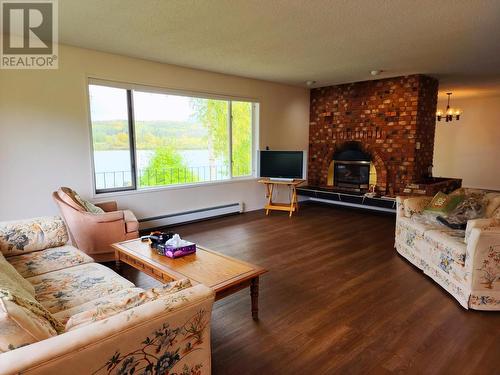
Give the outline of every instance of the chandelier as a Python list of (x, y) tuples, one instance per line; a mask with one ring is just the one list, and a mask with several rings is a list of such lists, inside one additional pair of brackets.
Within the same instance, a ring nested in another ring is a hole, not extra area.
[(444, 118), (446, 122), (450, 122), (453, 120), (460, 120), (460, 115), (462, 114), (462, 110), (458, 108), (451, 108), (450, 105), (450, 97), (453, 93), (449, 92), (447, 93), (446, 93), (448, 97), (446, 110), (444, 112), (442, 109), (438, 109), (436, 113), (436, 117), (437, 121), (441, 121), (442, 118)]

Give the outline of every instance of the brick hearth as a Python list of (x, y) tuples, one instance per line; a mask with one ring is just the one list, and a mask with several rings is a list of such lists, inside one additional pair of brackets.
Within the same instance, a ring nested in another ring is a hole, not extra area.
[(370, 155), (377, 171), (377, 190), (382, 193), (401, 192), (408, 184), (419, 182), (426, 177), (433, 158), (435, 123), (438, 83), (436, 79), (422, 75), (409, 76), (324, 87), (311, 90), (308, 178), (310, 186), (327, 186), (328, 169), (336, 149), (346, 142), (355, 141), (361, 143), (361, 148)]

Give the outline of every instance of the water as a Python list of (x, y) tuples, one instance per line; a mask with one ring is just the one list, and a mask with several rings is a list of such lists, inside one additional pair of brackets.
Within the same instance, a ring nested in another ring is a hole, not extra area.
[[(97, 173), (130, 171), (130, 153), (126, 150), (115, 150), (111, 151), (94, 151), (95, 171)], [(200, 167), (210, 165), (208, 150), (180, 150), (179, 152), (182, 156), (187, 166), (192, 167)], [(137, 150), (137, 166), (139, 170), (146, 169), (150, 161), (154, 154), (154, 150)], [(217, 160), (212, 164), (223, 165), (222, 160)]]
[[(96, 188), (101, 189), (118, 188), (131, 186), (132, 176), (130, 170), (130, 153), (126, 150), (115, 150), (111, 151), (95, 151), (94, 156), (96, 180)], [(229, 172), (221, 159), (209, 161), (209, 150), (178, 150), (189, 170), (196, 175), (199, 181), (208, 181), (221, 180), (229, 178)], [(154, 150), (137, 150), (137, 169), (140, 177), (148, 166), (150, 161), (154, 155)], [(173, 174), (180, 172), (176, 170)], [(182, 181), (177, 182), (182, 184)], [(181, 169), (181, 176), (183, 172)]]

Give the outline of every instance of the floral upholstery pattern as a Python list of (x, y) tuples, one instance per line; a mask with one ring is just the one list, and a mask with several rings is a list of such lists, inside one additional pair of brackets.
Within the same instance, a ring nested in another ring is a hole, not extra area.
[(95, 263), (90, 263), (76, 266), (61, 270), (29, 278), (27, 280), (31, 282), (35, 288), (35, 296), (38, 301), (52, 313), (55, 313), (116, 292), (120, 290), (134, 287), (134, 284), (114, 272), (110, 269), (102, 265)]
[(134, 294), (130, 293), (124, 298), (121, 299), (113, 298), (113, 300), (82, 312), (72, 316), (67, 322), (66, 327), (67, 331), (87, 325), (96, 321), (105, 319), (109, 317), (151, 301), (161, 298), (163, 299), (166, 307), (180, 300), (187, 299), (183, 290), (191, 287), (191, 282), (187, 279), (174, 281), (161, 286), (149, 289), (145, 291), (138, 291)]
[(466, 249), (466, 245), (464, 241), (465, 233), (463, 230), (456, 230), (447, 228), (436, 230), (429, 230), (424, 233), (424, 239), (429, 243), (437, 250), (444, 254), (447, 257), (461, 265), (465, 265)]
[(210, 339), (210, 319), (214, 296), (214, 291), (204, 285), (198, 284), (171, 295), (182, 294), (184, 298), (176, 298), (167, 304), (164, 298), (154, 300), (76, 329), (71, 330), (57, 336), (0, 354), (0, 367), (6, 374), (19, 373), (34, 375), (68, 374), (79, 375), (97, 374), (128, 375), (132, 374), (209, 375), (211, 370)]
[(431, 202), (432, 198), (433, 197), (414, 197), (412, 198), (408, 198), (406, 199), (403, 207), (404, 207), (404, 213), (406, 217), (411, 218), (414, 214), (418, 214), (422, 213), (426, 206)]
[[(21, 374), (41, 375), (64, 374), (82, 375), (93, 374), (160, 374), (205, 375), (211, 372), (210, 335), (210, 318), (214, 297), (214, 290), (200, 284), (191, 287), (189, 280), (180, 280), (145, 291), (134, 285), (103, 265), (88, 262), (90, 258), (82, 257), (79, 251), (63, 244), (64, 236), (60, 236), (61, 242), (55, 241), (56, 236), (47, 233), (47, 228), (56, 228), (58, 224), (45, 223), (39, 228), (43, 233), (32, 242), (30, 235), (23, 236), (27, 221), (20, 223), (0, 224), (2, 253), (6, 254), (7, 267), (0, 270), (0, 374)], [(6, 228), (25, 228), (12, 232), (18, 234), (5, 236)], [(52, 241), (53, 248), (35, 250), (35, 241), (42, 248)], [(25, 276), (34, 275), (24, 279), (12, 265), (11, 260)], [(28, 288), (23, 288), (23, 280), (29, 282)], [(71, 320), (69, 327), (66, 331), (64, 324)]]
[(471, 268), (473, 273), (472, 282), (471, 307), (482, 310), (500, 310), (500, 226), (494, 227), (489, 226), (484, 228), (475, 228), (471, 230), (468, 248), (470, 245), (470, 263), (466, 262), (466, 267)]
[(26, 278), (43, 274), (50, 272), (59, 270), (81, 264), (92, 263), (93, 259), (81, 251), (69, 245), (66, 245), (47, 249), (42, 251), (37, 251), (9, 257), (9, 262), (20, 274), (22, 276)]
[(34, 313), (28, 309), (17, 304), (5, 298), (0, 298), (0, 352), (4, 352), (42, 340), (57, 335), (57, 332), (51, 324), (43, 317)]
[(435, 225), (422, 215), (413, 213), (411, 218), (405, 216), (405, 199), (398, 197), (398, 204), (395, 239), (395, 247), (399, 254), (419, 268), (452, 295), (463, 307), (484, 310), (500, 310), (500, 224), (493, 219), (477, 219), (468, 221), (466, 231), (454, 230), (439, 224)]
[(32, 296), (36, 295), (35, 294), (34, 288), (31, 283), (30, 283), (20, 275), (18, 271), (6, 260), (2, 253), (0, 253), (0, 289), (7, 288), (12, 291), (14, 290), (19, 291), (19, 289), (23, 289), (22, 290), (21, 294), (27, 293)]
[(117, 292), (98, 298), (92, 300), (65, 310), (62, 310), (58, 312), (53, 314), (62, 324), (66, 325), (67, 322), (71, 317), (80, 313), (88, 311), (109, 303), (117, 303), (125, 299), (131, 298), (144, 291), (142, 288), (135, 288), (130, 288), (121, 290)]
[(68, 234), (63, 220), (59, 217), (41, 217), (28, 220), (11, 222), (0, 222), (0, 250), (5, 256), (16, 255), (41, 250), (54, 247), (61, 246), (68, 242)]
[[(141, 374), (169, 374), (181, 361), (187, 357), (194, 351), (198, 350), (205, 340), (209, 339), (204, 334), (210, 318), (205, 311), (200, 310), (181, 326), (175, 327), (171, 327), (166, 323), (145, 338), (136, 349), (123, 354), (118, 351), (99, 369), (94, 373), (115, 374), (131, 374), (135, 373), (137, 369), (143, 370)], [(181, 372), (175, 372), (172, 374), (189, 375), (194, 375), (201, 374), (201, 370), (204, 365), (202, 362), (191, 364), (185, 364), (180, 368)], [(158, 353), (164, 353), (159, 356)]]

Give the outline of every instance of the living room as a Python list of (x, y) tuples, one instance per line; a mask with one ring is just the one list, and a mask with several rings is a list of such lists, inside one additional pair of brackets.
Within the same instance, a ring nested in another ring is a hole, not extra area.
[[(224, 374), (339, 373), (497, 373), (500, 347), (500, 148), (500, 53), (498, 46), (500, 3), (494, 1), (438, 3), (432, 2), (251, 1), (171, 2), (64, 1), (43, 3), (2, 1), (2, 49), (0, 76), (0, 249), (2, 254), (0, 285), (0, 373)], [(191, 252), (176, 259), (168, 258), (166, 243)], [(280, 170), (294, 156), (293, 174)]]

